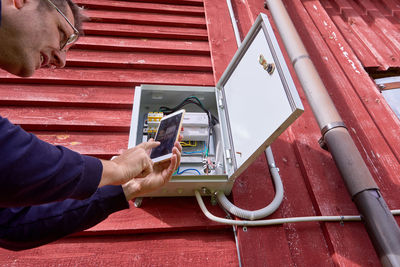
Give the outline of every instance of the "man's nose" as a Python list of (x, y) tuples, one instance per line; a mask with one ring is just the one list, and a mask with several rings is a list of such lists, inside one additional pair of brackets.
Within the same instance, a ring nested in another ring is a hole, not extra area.
[(57, 67), (57, 68), (61, 68), (65, 67), (66, 61), (66, 52), (64, 51), (57, 50), (53, 50), (52, 54), (52, 58), (51, 59), (50, 64)]

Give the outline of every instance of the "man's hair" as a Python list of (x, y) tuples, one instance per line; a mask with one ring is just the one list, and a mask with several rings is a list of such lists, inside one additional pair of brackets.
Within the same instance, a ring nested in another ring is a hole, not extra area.
[[(74, 25), (76, 29), (80, 32), (80, 35), (83, 35), (82, 24), (82, 22), (87, 20), (86, 16), (82, 14), (81, 10), (83, 9), (70, 0), (51, 0), (65, 15), (66, 13), (66, 8), (67, 10), (66, 2), (72, 11), (74, 18)], [(38, 8), (46, 8), (50, 10), (55, 8), (49, 4), (47, 0), (39, 0), (39, 4)]]

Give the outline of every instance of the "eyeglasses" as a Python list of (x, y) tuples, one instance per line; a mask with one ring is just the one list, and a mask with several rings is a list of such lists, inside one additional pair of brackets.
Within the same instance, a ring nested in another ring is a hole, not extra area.
[(72, 28), (74, 32), (74, 33), (69, 36), (66, 40), (62, 40), (60, 44), (60, 50), (63, 51), (67, 49), (65, 48), (76, 42), (79, 36), (79, 32), (72, 24), (59, 8), (52, 2), (49, 0), (47, 0), (49, 4), (55, 8), (59, 14), (61, 14), (66, 21)]

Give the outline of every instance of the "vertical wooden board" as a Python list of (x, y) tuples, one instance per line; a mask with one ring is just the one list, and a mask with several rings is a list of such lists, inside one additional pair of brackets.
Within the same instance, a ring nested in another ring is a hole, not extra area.
[[(292, 128), (295, 137), (294, 144), (294, 149), (307, 186), (308, 187), (310, 196), (315, 204), (316, 212), (324, 215), (353, 214), (357, 214), (356, 207), (352, 202), (342, 179), (329, 152), (326, 151), (319, 147), (317, 141), (320, 136), (315, 120), (310, 110), (307, 110)], [(305, 108), (310, 108), (306, 103)]]
[[(356, 0), (357, 4), (363, 11), (364, 18), (374, 32), (376, 32), (386, 44), (392, 50), (394, 54), (396, 54), (398, 59), (400, 48), (399, 40), (400, 42), (399, 34), (395, 27), (390, 20), (386, 18), (378, 8), (380, 5), (376, 1), (366, 0)], [(393, 61), (391, 66), (395, 66), (396, 62), (397, 61)], [(400, 62), (397, 62), (398, 66)]]
[[(315, 199), (313, 192), (306, 179), (307, 174), (300, 168), (299, 161), (302, 157), (295, 153), (295, 149), (297, 140), (291, 129), (295, 126), (292, 126), (277, 139), (272, 146), (275, 156), (275, 160), (278, 167), (279, 167), (285, 190), (285, 197), (283, 203), (277, 212), (281, 217), (310, 216), (321, 214), (318, 208), (318, 204)], [(285, 224), (284, 226), (292, 259), (295, 265), (302, 266), (315, 266), (320, 265), (329, 266), (333, 265), (328, 246), (329, 241), (325, 241), (324, 231), (319, 223), (300, 223), (298, 224)], [(269, 11), (263, 5), (260, 1), (252, 0), (248, 0), (248, 5), (247, 9), (253, 18), (257, 16), (261, 12), (267, 14), (287, 63), (296, 86), (301, 93), (301, 85), (292, 66), (281, 39)], [(303, 103), (307, 100), (301, 95)], [(306, 106), (306, 111), (310, 112), (310, 108)], [(299, 123), (295, 121), (294, 125)]]
[[(320, 136), (319, 130), (307, 104), (305, 102), (305, 107), (306, 113), (292, 127), (294, 134), (295, 148), (305, 181), (309, 190), (307, 192), (315, 206), (317, 214), (321, 213), (330, 215), (341, 214), (357, 214), (357, 211), (352, 203), (345, 187), (329, 153), (320, 149), (316, 142)], [(351, 229), (344, 231), (336, 224), (323, 225), (323, 230), (326, 240), (325, 245), (329, 247), (329, 251), (332, 255), (332, 259), (335, 263), (346, 267), (354, 259), (363, 266), (364, 263), (370, 264), (371, 262), (380, 264), (366, 234), (365, 230), (360, 224), (356, 227), (359, 233)], [(318, 33), (311, 33), (307, 32), (308, 26), (300, 31), (306, 36), (318, 36)], [(359, 242), (356, 240), (366, 240), (363, 247), (358, 246), (355, 250), (350, 248)], [(304, 203), (297, 203), (304, 199), (297, 195), (295, 199), (299, 208), (303, 207)], [(342, 242), (341, 238), (346, 238), (346, 246), (340, 247), (338, 243)], [(296, 25), (301, 24), (305, 22), (297, 19), (296, 19)], [(363, 251), (371, 252), (367, 258), (363, 253)], [(297, 224), (295, 230), (301, 229), (301, 225)], [(326, 264), (333, 264), (329, 258)], [(291, 184), (285, 180), (284, 185)], [(308, 239), (302, 237), (301, 242)], [(342, 256), (350, 254), (350, 258)], [(330, 258), (325, 249), (326, 257)], [(300, 154), (299, 152), (299, 146), (302, 146)], [(286, 200), (280, 210), (283, 210)], [(318, 260), (320, 265), (324, 260)], [(287, 228), (294, 228), (291, 224)], [(325, 197), (327, 201), (322, 201)], [(312, 253), (309, 257), (313, 258)], [(291, 1), (290, 5), (294, 5)], [(331, 190), (327, 189), (331, 186)]]
[[(319, 132), (315, 128), (309, 126), (314, 119), (309, 112), (305, 112), (297, 124), (292, 126), (296, 139), (296, 144), (295, 148), (300, 167), (309, 191), (310, 196), (313, 200), (317, 214), (328, 215), (356, 215), (358, 212), (347, 191), (343, 181), (329, 153), (321, 149), (316, 142), (319, 136)], [(342, 227), (339, 223), (324, 223), (323, 230), (328, 247), (335, 265), (342, 266), (346, 266), (350, 263), (360, 266), (372, 266), (371, 261), (379, 265), (379, 260), (374, 250), (364, 226), (360, 223), (345, 223), (346, 227)]]
[[(293, 125), (285, 132), (273, 143), (272, 148), (274, 153), (275, 161), (280, 173), (284, 187), (284, 200), (277, 212), (283, 218), (320, 215), (317, 204), (313, 195), (312, 189), (308, 187), (304, 178), (305, 174), (300, 167), (299, 161), (295, 152), (295, 136), (292, 132)], [(321, 228), (321, 224), (316, 222), (307, 223), (285, 224), (284, 226), (293, 262), (297, 266), (333, 266), (328, 245), (325, 239), (323, 228)]]
[[(252, 228), (245, 232), (240, 228), (238, 232), (242, 262), (245, 266), (257, 266), (278, 263), (292, 265), (283, 227), (280, 226), (271, 228)], [(209, 35), (215, 82), (217, 82), (237, 49), (237, 47), (232, 26), (226, 5), (224, 1), (213, 1), (205, 0), (205, 10), (207, 21)], [(261, 207), (265, 203), (265, 199), (270, 200), (272, 196), (270, 190), (265, 186), (259, 186), (268, 183), (271, 190), (271, 179), (265, 179), (265, 171), (269, 171), (265, 164), (265, 157), (254, 164), (263, 170), (254, 171), (254, 167), (250, 167), (246, 173), (250, 172), (251, 180), (260, 182), (254, 183), (248, 183), (245, 178), (246, 174), (242, 175), (235, 183), (233, 191), (233, 199), (235, 204), (242, 205), (245, 209), (247, 204), (251, 203), (252, 208)], [(274, 243), (268, 242), (268, 240), (274, 240)], [(259, 188), (263, 193), (257, 191)]]
[(248, 5), (247, 0), (231, 0), (232, 4), (232, 8), (233, 8), (241, 40), (243, 41), (249, 30), (254, 22), (253, 15), (252, 15)]
[[(238, 240), (243, 266), (261, 266), (265, 264), (272, 266), (288, 266), (293, 265), (284, 227), (280, 225), (276, 226), (247, 228), (249, 229), (244, 232), (242, 227), (238, 231)], [(253, 164), (236, 179), (235, 184), (232, 190), (232, 199), (234, 204), (241, 208), (251, 210), (256, 210), (264, 207), (270, 203), (274, 196), (274, 191), (266, 160), (265, 155), (261, 155)], [(276, 213), (270, 217), (275, 218), (280, 216)]]
[[(314, 127), (314, 144), (308, 144), (309, 140), (313, 138), (306, 131), (298, 144), (305, 141), (306, 146), (302, 146), (301, 151), (297, 157), (302, 161), (301, 164), (307, 179), (314, 177), (314, 182), (310, 183), (311, 190), (318, 190), (314, 193), (319, 205), (323, 204), (320, 208), (329, 214), (335, 214), (338, 212), (342, 214), (353, 214), (357, 212), (349, 197), (333, 162), (329, 154), (325, 152), (321, 152), (327, 156), (321, 158), (321, 153), (312, 152), (311, 146), (315, 146), (320, 134), (317, 127)], [(345, 231), (348, 232), (339, 238), (334, 235), (342, 232), (336, 226), (329, 226), (330, 231), (325, 231), (328, 240), (328, 244), (331, 248), (332, 254), (335, 255), (335, 260), (342, 259), (336, 263), (343, 264), (350, 261), (344, 261), (342, 255), (350, 255), (356, 262), (369, 264), (373, 262), (377, 263), (378, 261), (370, 242), (366, 242), (363, 248), (351, 249), (357, 241), (354, 240), (365, 240), (369, 241), (364, 229), (359, 226), (356, 228), (361, 230), (359, 234), (355, 234), (354, 238), (350, 238), (355, 232), (351, 230)], [(307, 32), (308, 26), (301, 30), (304, 34), (303, 36), (309, 36), (318, 37), (320, 33), (313, 33)], [(347, 246), (343, 247), (337, 247), (343, 237), (347, 238)], [(326, 191), (331, 192), (331, 197), (325, 197), (331, 201), (321, 201), (324, 194)], [(301, 120), (304, 124), (303, 128), (307, 128), (309, 124), (309, 120), (303, 116)], [(371, 256), (367, 257), (363, 256), (363, 251), (372, 251)], [(324, 178), (328, 183), (324, 186), (317, 178)], [(310, 154), (314, 154), (315, 158), (306, 159), (307, 163), (304, 162), (304, 158), (308, 158)], [(296, 18), (296, 24), (304, 24), (305, 22)], [(333, 186), (332, 190), (326, 190), (327, 186)], [(317, 151), (321, 149), (317, 146), (313, 149)], [(320, 170), (326, 170), (323, 175)], [(319, 49), (313, 49), (314, 53)], [(296, 130), (296, 138), (299, 138)], [(292, 1), (289, 6), (293, 6)], [(340, 188), (335, 188), (338, 184)], [(307, 118), (313, 120), (313, 117)], [(318, 163), (321, 164), (318, 168)]]
[(388, 48), (392, 51), (393, 55), (390, 59), (391, 59), (390, 67), (400, 67), (400, 35), (398, 29), (386, 18), (382, 15), (380, 11), (374, 10), (372, 11), (368, 11), (368, 15), (372, 21), (372, 23), (370, 26), (372, 31), (376, 32), (379, 37), (384, 41)]
[[(327, 266), (332, 266), (332, 262), (327, 245), (324, 239), (323, 231), (318, 223), (291, 224), (280, 226), (255, 229), (245, 232), (239, 231), (239, 243), (244, 265), (253, 266), (267, 265), (276, 266), (296, 265), (301, 266), (313, 266), (323, 264)], [(296, 160), (286, 135), (283, 142), (280, 137), (273, 146), (276, 156), (277, 167), (282, 167), (281, 172), (287, 179), (283, 181), (285, 189), (285, 199), (280, 208), (272, 217), (285, 217), (315, 215), (306, 187), (302, 182), (303, 178)], [(233, 199), (248, 209), (254, 209), (266, 206), (273, 197), (273, 189), (268, 177), (263, 179), (255, 178), (260, 176), (257, 167), (251, 166), (248, 171), (255, 177), (244, 179), (240, 178), (236, 182), (241, 188), (233, 191)], [(236, 18), (239, 22), (239, 29), (243, 38), (260, 12), (269, 14), (268, 10), (263, 10), (263, 3), (254, 1), (251, 6), (245, 1), (235, 1), (234, 5)], [(259, 240), (266, 248), (260, 257), (260, 248), (250, 239)], [(262, 172), (268, 173), (267, 164), (264, 160), (265, 168)], [(277, 255), (284, 258), (278, 259), (273, 255)], [(270, 247), (272, 242), (275, 247)], [(299, 87), (298, 81), (294, 80)]]
[[(319, 49), (331, 50), (336, 57), (342, 71), (338, 67), (336, 63), (330, 60), (330, 55), (326, 55), (330, 63), (321, 64), (320, 72), (328, 74), (337, 73), (334, 80), (329, 81), (324, 78), (328, 75), (323, 75), (324, 82), (329, 85), (327, 87), (331, 94), (336, 106), (350, 128), (350, 132), (366, 162), (369, 166), (372, 173), (381, 187), (382, 191), (390, 195), (390, 199), (396, 199), (400, 201), (396, 194), (390, 194), (390, 188), (399, 183), (396, 173), (400, 171), (399, 159), (400, 139), (397, 133), (400, 126), (400, 123), (391, 110), (381, 95), (377, 92), (376, 87), (355, 56), (351, 49), (341, 35), (334, 33), (338, 31), (328, 19), (329, 18), (317, 1), (306, 1), (304, 5), (322, 35), (336, 36), (332, 39), (326, 38), (328, 47), (320, 47)], [(354, 94), (350, 88), (354, 88)], [(334, 90), (336, 90), (336, 94), (333, 94)]]
[(338, 223), (326, 223), (326, 234), (331, 243), (333, 253), (332, 254), (332, 258), (336, 266), (379, 266), (381, 264), (367, 233), (364, 226), (361, 222), (346, 222), (341, 225)]
[(370, 50), (372, 54), (374, 54), (378, 61), (381, 65), (381, 70), (386, 70), (390, 67), (392, 60), (394, 56), (393, 53), (379, 37), (376, 33), (372, 31), (368, 25), (361, 17), (357, 12), (351, 9), (346, 9), (342, 14), (343, 19), (348, 22), (351, 27), (352, 31), (356, 34), (363, 44)]
[[(307, 47), (309, 51), (320, 51), (319, 54), (311, 54), (314, 62), (320, 72), (322, 78), (327, 86), (333, 100), (337, 105), (339, 111), (350, 128), (350, 132), (368, 164), (373, 165), (371, 171), (376, 176), (379, 181), (385, 181), (384, 175), (380, 174), (381, 170), (386, 175), (387, 171), (398, 167), (392, 163), (386, 161), (387, 159), (378, 158), (375, 153), (382, 151), (378, 155), (390, 155), (391, 152), (383, 140), (380, 133), (376, 131), (375, 122), (371, 120), (360, 103), (359, 97), (351, 90), (352, 86), (346, 78), (336, 60), (332, 56), (329, 50), (325, 45), (320, 35), (316, 30), (305, 35), (306, 36), (312, 36), (313, 42), (308, 38), (304, 39)], [(298, 20), (297, 15), (300, 12), (296, 9), (294, 18)], [(312, 21), (311, 24), (303, 27), (306, 29), (311, 29)], [(301, 13), (304, 18), (309, 15)], [(364, 81), (360, 78), (359, 82)]]
[[(311, 152), (320, 150), (316, 144), (316, 140), (320, 137), (318, 131), (314, 129), (314, 142), (311, 142), (310, 132), (304, 131), (304, 128), (308, 126), (307, 117), (307, 111), (299, 121), (304, 121), (303, 128), (296, 131), (296, 137), (300, 132), (304, 135), (301, 139), (304, 145), (299, 144), (299, 154), (301, 156), (303, 167), (306, 172), (312, 186), (313, 190), (321, 189), (319, 195), (317, 192), (318, 204), (323, 208), (334, 211), (336, 205), (342, 202), (339, 206), (339, 213), (344, 209), (348, 210), (352, 206), (348, 195), (343, 191), (344, 187), (343, 182), (340, 182), (339, 175), (325, 176), (330, 174), (329, 171), (336, 170), (331, 162), (331, 167), (325, 166), (327, 162), (323, 162), (323, 166), (318, 167), (317, 163), (321, 161), (321, 156)], [(359, 244), (358, 240), (363, 240), (367, 233), (360, 236), (352, 236), (349, 230), (349, 235), (344, 235), (347, 239), (348, 244), (345, 248), (335, 246), (344, 240), (335, 240), (331, 241), (335, 252), (339, 254), (349, 254), (350, 258), (361, 259), (367, 259), (358, 253), (362, 251), (371, 251), (371, 246), (367, 243)], [(307, 25), (306, 29), (313, 31), (314, 24), (308, 20), (311, 20), (305, 12), (304, 8), (298, 0), (294, 4), (288, 5), (289, 12), (294, 20), (301, 21)], [(334, 80), (326, 79), (332, 76), (336, 72), (331, 69), (330, 71), (324, 71), (323, 79), (328, 80), (329, 88), (339, 88), (334, 83), (336, 79), (343, 77), (343, 74), (338, 74), (333, 77), (337, 78)], [(315, 47), (316, 44), (323, 44), (319, 37), (311, 43), (309, 41), (305, 43), (308, 49), (312, 46), (314, 51), (320, 51), (324, 53), (330, 50), (322, 47)], [(332, 235), (340, 229), (329, 229), (329, 235), (333, 238), (338, 235)], [(321, 184), (321, 178), (326, 178), (329, 177), (329, 183)], [(355, 108), (356, 104), (352, 105), (341, 105), (342, 109), (349, 107)], [(318, 33), (310, 33), (305, 36), (318, 37)], [(330, 192), (334, 192), (337, 197), (325, 195)], [(330, 63), (329, 66), (335, 65), (334, 60), (329, 59)], [(321, 71), (321, 63), (317, 62), (317, 68)], [(343, 201), (343, 197), (347, 197), (347, 201)], [(360, 249), (360, 246), (365, 246), (364, 249)], [(342, 194), (337, 190), (342, 189)], [(341, 184), (339, 188), (334, 187)], [(378, 137), (377, 136), (373, 135), (374, 139)], [(332, 180), (337, 176), (336, 181)], [(337, 96), (332, 94), (333, 98)], [(371, 127), (372, 131), (375, 128)], [(360, 133), (365, 135), (365, 132)], [(356, 110), (360, 110), (358, 107)], [(387, 171), (383, 168), (385, 172)]]
[(214, 81), (216, 85), (225, 70), (237, 49), (235, 38), (229, 15), (228, 9), (225, 1), (220, 1), (204, 0), (204, 4), (207, 28), (208, 31), (211, 59), (213, 67), (214, 77)]
[(329, 15), (332, 21), (333, 21), (340, 31), (340, 32), (352, 48), (357, 57), (365, 68), (371, 68), (375, 69), (379, 68), (380, 64), (376, 59), (376, 57), (372, 54), (370, 50), (364, 46), (364, 44), (360, 42), (359, 38), (351, 31), (350, 27), (347, 23), (343, 21), (339, 13), (336, 12), (332, 9), (327, 8), (325, 4), (324, 8)]

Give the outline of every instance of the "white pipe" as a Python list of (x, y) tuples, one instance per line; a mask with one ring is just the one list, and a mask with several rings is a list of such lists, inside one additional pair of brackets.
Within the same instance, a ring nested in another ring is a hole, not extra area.
[(222, 191), (217, 192), (217, 196), (218, 200), (223, 207), (228, 211), (238, 217), (246, 219), (253, 220), (263, 218), (271, 214), (278, 209), (283, 199), (284, 193), (282, 181), (280, 176), (279, 171), (275, 164), (274, 158), (270, 146), (266, 150), (266, 154), (274, 184), (275, 188), (275, 196), (272, 202), (267, 206), (261, 209), (252, 211), (242, 209), (236, 206), (229, 201)]
[(233, 28), (234, 31), (237, 44), (238, 48), (241, 44), (241, 40), (240, 35), (237, 25), (237, 24), (234, 13), (232, 6), (232, 4), (230, 0), (227, 0), (227, 3), (230, 16)]
[[(249, 221), (239, 220), (235, 220), (222, 218), (215, 216), (209, 212), (205, 205), (203, 201), (200, 193), (196, 189), (195, 195), (199, 205), (202, 211), (207, 218), (213, 221), (224, 224), (242, 226), (257, 226), (278, 225), (286, 223), (307, 222), (315, 221), (328, 222), (333, 222), (356, 221), (361, 221), (361, 217), (359, 215), (329, 216), (312, 216), (298, 217), (284, 218), (263, 220)], [(400, 210), (392, 210), (392, 215), (400, 215)]]

